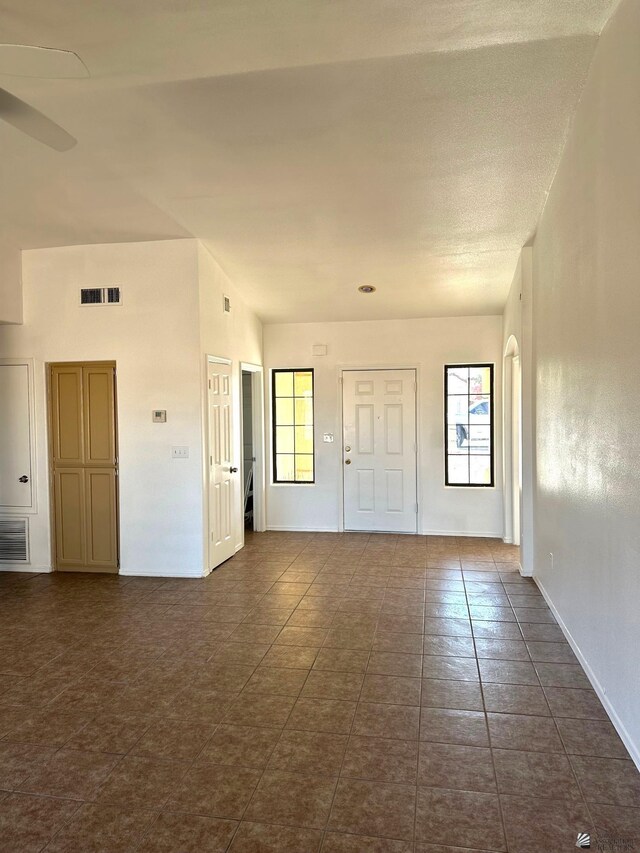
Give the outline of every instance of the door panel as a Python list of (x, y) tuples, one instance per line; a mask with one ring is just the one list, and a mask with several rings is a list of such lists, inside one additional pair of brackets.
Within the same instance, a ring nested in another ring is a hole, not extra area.
[[(29, 508), (33, 506), (31, 458), (31, 434), (29, 368), (27, 364), (0, 364), (0, 505), (3, 509), (14, 508)], [(21, 477), (27, 477), (27, 482), (20, 482)]]
[(117, 453), (115, 407), (115, 369), (113, 364), (52, 365), (50, 369), (50, 413), (55, 525), (55, 567), (62, 570), (117, 572), (118, 563), (117, 510)]
[(236, 473), (231, 471), (233, 464), (233, 418), (231, 384), (231, 365), (215, 363), (208, 363), (208, 407), (209, 459), (209, 566), (211, 570), (235, 554), (234, 510)]
[(85, 445), (85, 464), (115, 465), (115, 428), (114, 405), (114, 382), (113, 369), (108, 367), (91, 366), (83, 368), (84, 432), (86, 438)]
[(103, 566), (107, 567), (115, 564), (117, 559), (115, 510), (116, 506), (116, 478), (114, 469), (102, 469), (86, 468), (85, 473), (85, 488), (87, 512), (86, 522), (87, 526), (87, 564), (94, 567)]
[(370, 530), (415, 533), (417, 529), (416, 416), (415, 370), (343, 371), (343, 417), (344, 525), (346, 530)]
[(84, 441), (82, 407), (82, 368), (78, 366), (52, 368), (51, 390), (53, 407), (52, 414), (53, 456), (54, 464), (77, 465), (84, 465)]
[(84, 568), (86, 560), (86, 524), (84, 468), (66, 468), (54, 472), (55, 522), (56, 544), (56, 559), (57, 567)]

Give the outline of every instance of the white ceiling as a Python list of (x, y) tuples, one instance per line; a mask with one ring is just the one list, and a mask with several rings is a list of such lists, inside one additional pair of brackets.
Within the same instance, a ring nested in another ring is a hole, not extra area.
[[(44, 81), (0, 75), (0, 86), (30, 102), (78, 138), (78, 147), (60, 155), (0, 122), (0, 228), (23, 248), (72, 244), (197, 236), (204, 242), (258, 314), (267, 322), (418, 317), (500, 312), (521, 247), (533, 232), (557, 165), (565, 134), (583, 85), (597, 37), (618, 0), (223, 0), (11, 0), (3, 4), (2, 41), (38, 44), (77, 51), (92, 74), (91, 79)], [(379, 288), (370, 298), (356, 293), (363, 282)]]

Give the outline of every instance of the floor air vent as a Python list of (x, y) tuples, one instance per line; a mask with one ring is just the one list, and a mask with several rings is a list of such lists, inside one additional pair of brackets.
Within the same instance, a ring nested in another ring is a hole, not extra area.
[(28, 519), (24, 518), (0, 518), (0, 563), (4, 562), (15, 563), (28, 563), (29, 559), (28, 548)]
[(104, 288), (82, 288), (80, 292), (80, 303), (82, 306), (95, 305), (118, 305), (122, 304), (120, 287), (106, 287)]

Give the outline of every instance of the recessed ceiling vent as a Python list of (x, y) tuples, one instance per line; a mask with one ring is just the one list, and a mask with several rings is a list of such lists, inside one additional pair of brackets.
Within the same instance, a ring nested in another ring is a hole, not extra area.
[(103, 288), (82, 288), (80, 292), (80, 302), (81, 306), (101, 305), (122, 305), (121, 290), (119, 287), (105, 287)]
[(29, 563), (28, 544), (28, 519), (24, 518), (2, 518), (0, 521), (0, 562), (21, 563)]

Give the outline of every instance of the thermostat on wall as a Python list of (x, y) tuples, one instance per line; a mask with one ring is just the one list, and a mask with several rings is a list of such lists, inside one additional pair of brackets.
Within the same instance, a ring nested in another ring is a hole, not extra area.
[(152, 421), (155, 423), (166, 423), (166, 410), (153, 410), (152, 415)]

